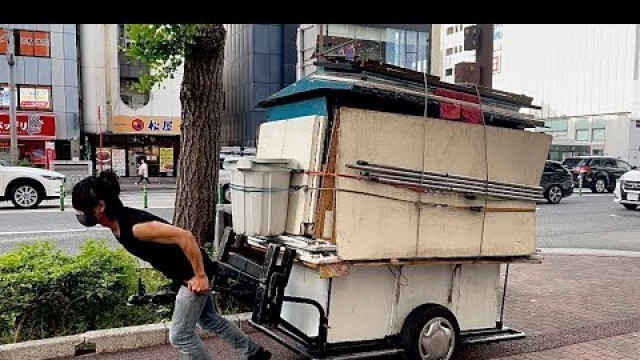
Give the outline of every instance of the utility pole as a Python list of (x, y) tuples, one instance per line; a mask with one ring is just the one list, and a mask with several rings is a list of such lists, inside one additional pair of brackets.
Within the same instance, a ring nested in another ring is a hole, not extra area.
[(7, 58), (9, 73), (9, 100), (10, 136), (10, 146), (11, 164), (16, 166), (19, 157), (17, 135), (16, 102), (15, 65), (15, 53), (14, 34), (12, 29), (5, 28), (3, 31), (7, 45), (6, 59)]

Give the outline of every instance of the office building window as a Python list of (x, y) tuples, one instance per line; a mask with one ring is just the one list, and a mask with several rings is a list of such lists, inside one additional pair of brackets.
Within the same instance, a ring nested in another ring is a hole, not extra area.
[(140, 77), (149, 73), (148, 67), (142, 63), (130, 57), (125, 53), (132, 41), (128, 37), (126, 24), (118, 24), (119, 47), (118, 58), (119, 62), (120, 84), (120, 98), (126, 105), (133, 109), (137, 109), (147, 105), (150, 99), (150, 92), (147, 91), (143, 92), (134, 89), (134, 85), (139, 82)]
[(454, 28), (453, 26), (449, 26), (447, 29), (446, 34), (449, 35), (453, 34), (454, 32)]
[(575, 123), (576, 128), (575, 133), (575, 140), (578, 141), (588, 141), (589, 139), (589, 123), (588, 119), (577, 119)]
[(602, 118), (593, 118), (591, 124), (591, 135), (592, 141), (604, 141), (605, 139), (605, 127), (606, 123), (604, 119)]
[(429, 44), (429, 33), (425, 32), (368, 26), (359, 24), (326, 24), (326, 35), (323, 46), (324, 50), (333, 49), (326, 55), (333, 56), (358, 57), (370, 60), (379, 60), (394, 65), (418, 71), (427, 71), (429, 62), (428, 50)]
[(549, 133), (563, 133), (561, 132), (567, 133), (568, 131), (568, 120), (566, 119), (550, 119), (545, 121), (545, 126), (546, 128), (542, 131)]

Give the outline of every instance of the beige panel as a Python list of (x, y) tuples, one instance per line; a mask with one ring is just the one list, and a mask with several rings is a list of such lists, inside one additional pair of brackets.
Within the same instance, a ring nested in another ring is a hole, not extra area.
[[(364, 181), (338, 177), (337, 181), (335, 233), (339, 256), (344, 259), (374, 259), (416, 257), (418, 213), (417, 203), (421, 194), (408, 190)], [(359, 160), (365, 160), (373, 163), (386, 164), (416, 169), (422, 169), (422, 150), (424, 142), (424, 122), (421, 118), (356, 109), (342, 108), (340, 115), (338, 158), (336, 168), (338, 173), (358, 175), (358, 171), (346, 168), (345, 164), (352, 164)], [(378, 197), (352, 193), (340, 190), (349, 190), (401, 199), (406, 201), (390, 200)]]
[[(482, 256), (511, 256), (530, 255), (535, 253), (536, 249), (536, 212), (487, 212), (485, 220), (484, 237), (481, 252)], [(535, 210), (536, 204), (534, 201), (510, 201), (488, 201), (488, 207), (495, 208), (528, 209)]]
[(480, 248), (483, 223), (483, 213), (465, 209), (446, 207), (432, 207), (427, 204), (445, 204), (464, 207), (477, 206), (484, 206), (485, 202), (478, 200), (467, 200), (458, 194), (450, 193), (440, 194), (422, 194), (423, 205), (421, 208), (419, 226), (419, 238), (417, 252), (417, 256), (421, 258), (440, 257), (476, 257), (480, 255)]
[(458, 273), (454, 281), (453, 308), (461, 330), (479, 329), (495, 327), (495, 323), (498, 318), (498, 302), (500, 278), (500, 264), (470, 264), (468, 265), (461, 265)]
[(424, 158), (424, 171), (444, 172), (456, 175), (468, 176), (486, 179), (485, 142), (484, 131), (482, 126), (452, 121), (427, 118), (422, 120), (426, 123)]
[(375, 197), (339, 192), (336, 195), (336, 225), (337, 253), (339, 257), (345, 260), (370, 259), (411, 258), (416, 256), (416, 246), (418, 219), (418, 212), (415, 204), (402, 201), (392, 201)]
[(367, 266), (365, 267), (353, 267), (348, 276), (332, 279), (329, 306), (329, 320), (328, 343), (334, 343), (348, 341), (355, 341), (381, 339), (389, 334), (389, 325), (391, 321), (395, 290), (395, 277), (386, 266)]
[[(424, 132), (424, 119), (417, 117), (411, 117), (399, 114), (347, 108), (342, 108), (340, 113), (339, 142), (336, 172), (357, 175), (358, 171), (346, 168), (346, 164), (353, 164), (358, 160), (364, 160), (373, 163), (395, 166), (421, 170), (423, 162)], [(336, 186), (340, 189), (348, 189), (368, 192), (395, 197), (399, 196), (413, 202), (417, 202), (420, 194), (408, 190), (398, 189), (388, 185), (380, 186), (363, 181), (342, 178), (338, 177)]]
[(547, 157), (552, 138), (550, 135), (519, 130), (500, 128), (488, 126), (487, 131), (489, 170), (489, 176), (491, 180), (535, 186), (539, 186), (540, 181), (545, 161)]

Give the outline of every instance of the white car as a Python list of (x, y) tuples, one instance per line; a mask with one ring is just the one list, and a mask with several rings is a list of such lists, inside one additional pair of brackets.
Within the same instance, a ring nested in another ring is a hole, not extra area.
[(623, 174), (616, 183), (616, 187), (614, 191), (614, 202), (619, 203), (629, 210), (633, 210), (640, 206), (640, 170), (632, 170)]
[(55, 199), (60, 197), (61, 189), (65, 179), (65, 175), (57, 172), (43, 169), (19, 166), (9, 166), (3, 161), (0, 165), (0, 201), (12, 201), (15, 207), (20, 208), (35, 208), (44, 200)]

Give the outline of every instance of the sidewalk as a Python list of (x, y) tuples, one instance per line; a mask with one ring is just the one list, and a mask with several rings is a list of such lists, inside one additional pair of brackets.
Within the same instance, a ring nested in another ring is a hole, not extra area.
[[(640, 359), (640, 309), (637, 305), (640, 292), (640, 258), (575, 255), (547, 255), (541, 265), (517, 264), (511, 265), (505, 316), (506, 326), (523, 331), (528, 335), (525, 339), (462, 347), (459, 356), (459, 360), (486, 360), (490, 359), (513, 360), (552, 359)], [(179, 360), (178, 354), (165, 340), (164, 344), (112, 353), (99, 353), (88, 357), (95, 360)], [(273, 359), (296, 359), (295, 355), (246, 325), (242, 327), (258, 342), (274, 352)], [(239, 359), (225, 343), (215, 337), (207, 337), (204, 342), (216, 359)], [(71, 360), (75, 357), (68, 357), (64, 360)], [(3, 355), (0, 349), (0, 360)]]

